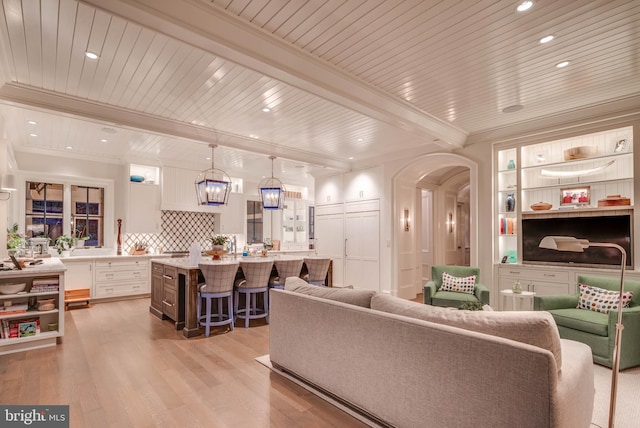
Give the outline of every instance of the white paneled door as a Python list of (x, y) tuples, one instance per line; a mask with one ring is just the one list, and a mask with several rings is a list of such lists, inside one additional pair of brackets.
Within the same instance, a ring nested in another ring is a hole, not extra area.
[(323, 256), (330, 257), (333, 261), (333, 285), (338, 287), (343, 286), (344, 266), (344, 214), (338, 214), (316, 215), (315, 222), (315, 243), (317, 254)]
[(379, 228), (379, 210), (366, 212), (348, 213), (345, 218), (345, 285), (351, 285), (355, 288), (379, 291), (380, 287), (379, 261), (380, 255)]

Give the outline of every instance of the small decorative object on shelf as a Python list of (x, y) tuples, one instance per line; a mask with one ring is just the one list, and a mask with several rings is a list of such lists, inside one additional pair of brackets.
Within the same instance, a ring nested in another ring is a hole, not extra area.
[(569, 148), (564, 151), (564, 160), (566, 161), (579, 159), (583, 159), (593, 157), (598, 155), (598, 146), (579, 146), (577, 147)]
[(516, 280), (512, 288), (513, 293), (517, 294), (521, 294), (523, 290), (521, 285), (520, 281)]
[(122, 219), (117, 219), (118, 230), (117, 231), (117, 248), (116, 255), (122, 255), (122, 242), (121, 235)]
[(610, 195), (606, 196), (606, 198), (598, 200), (598, 207), (621, 206), (630, 206), (630, 198), (626, 197), (621, 197), (623, 196), (619, 195)]
[(530, 206), (532, 210), (537, 211), (549, 210), (551, 209), (553, 205), (550, 203), (542, 202), (539, 202), (535, 203)]
[(627, 140), (626, 138), (624, 139), (620, 139), (616, 141), (614, 148), (614, 153), (621, 153), (625, 151), (627, 147)]
[(513, 193), (509, 193), (506, 197), (505, 202), (505, 211), (507, 212), (511, 212), (515, 211), (515, 207), (516, 201)]
[(510, 159), (507, 164), (507, 169), (512, 170), (516, 168), (516, 167), (515, 163), (513, 159)]

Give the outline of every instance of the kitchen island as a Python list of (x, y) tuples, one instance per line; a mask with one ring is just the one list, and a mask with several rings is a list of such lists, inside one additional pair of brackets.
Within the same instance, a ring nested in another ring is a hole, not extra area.
[[(183, 335), (188, 338), (202, 335), (198, 322), (197, 311), (198, 284), (203, 283), (204, 279), (197, 264), (191, 264), (188, 257), (182, 258), (163, 258), (151, 259), (151, 303), (149, 310), (152, 314), (161, 319), (172, 319), (177, 330), (182, 329)], [(208, 264), (217, 264), (243, 260), (248, 261), (253, 260), (304, 259), (299, 256), (276, 255), (275, 257), (226, 257), (221, 260), (212, 261), (210, 257), (204, 256), (199, 263)], [(330, 266), (326, 281), (328, 286), (332, 286), (332, 266)], [(242, 279), (242, 271), (239, 267), (236, 277)], [(306, 266), (303, 264), (301, 276), (307, 272)]]

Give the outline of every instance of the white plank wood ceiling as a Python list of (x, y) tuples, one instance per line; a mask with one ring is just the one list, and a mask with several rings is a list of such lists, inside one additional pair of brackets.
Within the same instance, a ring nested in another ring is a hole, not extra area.
[[(603, 114), (610, 105), (640, 98), (640, 1), (536, 0), (527, 12), (516, 12), (519, 1), (246, 0), (0, 0), (0, 105), (5, 135), (15, 151), (50, 153), (81, 158), (98, 157), (113, 163), (139, 162), (207, 169), (210, 142), (217, 142), (216, 166), (236, 171), (269, 173), (268, 154), (280, 157), (279, 172), (295, 182), (295, 174), (320, 174), (461, 147), (476, 135), (507, 127), (516, 128), (538, 120), (600, 105)], [(519, 111), (503, 113), (504, 107), (522, 105)], [(547, 44), (538, 43), (547, 34), (555, 37)], [(98, 55), (95, 61), (84, 56), (87, 50)], [(566, 60), (570, 65), (557, 69), (556, 64)]]

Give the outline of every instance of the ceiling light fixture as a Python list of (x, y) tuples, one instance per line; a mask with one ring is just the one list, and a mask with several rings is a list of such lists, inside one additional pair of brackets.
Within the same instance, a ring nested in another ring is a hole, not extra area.
[(522, 105), (518, 104), (513, 104), (515, 105), (508, 106), (504, 108), (503, 108), (502, 112), (505, 113), (511, 113), (519, 111), (523, 109), (524, 108)]
[(353, 160), (354, 158), (355, 157), (351, 156), (347, 158), (350, 160)]
[(272, 164), (271, 169), (271, 177), (263, 179), (259, 184), (258, 188), (264, 210), (276, 210), (284, 208), (284, 199), (286, 190), (283, 183), (273, 175), (273, 169), (274, 161), (276, 157), (272, 155), (269, 158)]
[(358, 138), (357, 141), (360, 142), (364, 141), (364, 139), (362, 138)]
[(199, 205), (215, 206), (226, 205), (228, 200), (231, 186), (231, 180), (227, 173), (219, 169), (216, 169), (214, 165), (214, 149), (218, 146), (215, 144), (210, 144), (211, 152), (211, 168), (200, 173), (196, 179), (195, 184)]
[(261, 110), (264, 112), (270, 112), (270, 108), (266, 107), (265, 107)]
[(86, 51), (85, 54), (86, 57), (93, 60), (98, 59), (99, 56), (95, 53), (94, 52)]
[(557, 68), (563, 68), (569, 65), (569, 61), (563, 61), (557, 64), (556, 65)]
[(37, 137), (39, 135), (35, 133), (30, 133), (29, 136), (33, 137)]
[(65, 148), (68, 150), (72, 150), (74, 148), (71, 146), (66, 146)]
[(31, 125), (36, 125), (37, 123), (37, 122), (33, 120), (30, 120), (26, 122)]
[(103, 139), (100, 140), (100, 142), (104, 143), (108, 142), (108, 140), (103, 138)]
[(539, 43), (544, 44), (549, 42), (553, 40), (554, 38), (554, 36), (552, 35), (548, 35), (544, 37), (542, 37), (539, 41)]
[(529, 10), (533, 5), (533, 1), (524, 1), (518, 5), (516, 9), (519, 12), (523, 12)]

